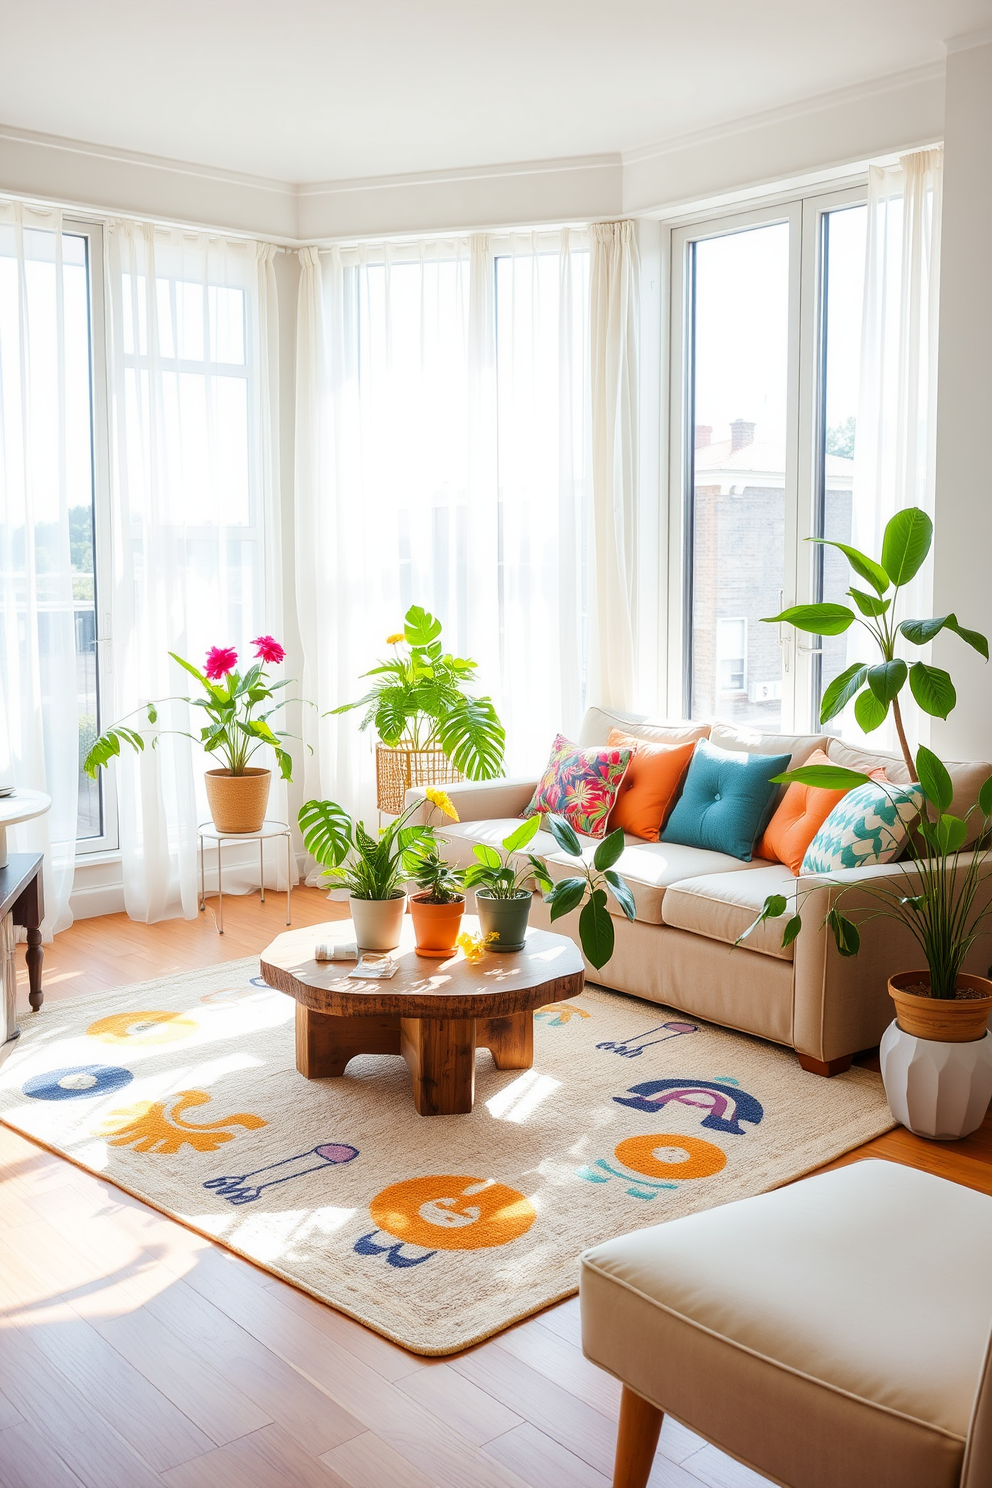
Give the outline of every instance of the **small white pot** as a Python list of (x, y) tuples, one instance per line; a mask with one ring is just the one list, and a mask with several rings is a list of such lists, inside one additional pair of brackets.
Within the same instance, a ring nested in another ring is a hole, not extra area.
[(992, 1031), (981, 1039), (962, 1043), (921, 1039), (905, 1032), (893, 1021), (884, 1033), (880, 1046), (880, 1061), (884, 1088), (893, 1116), (916, 1135), (943, 1140), (954, 1140), (972, 1133), (982, 1124), (992, 1096)]
[(401, 941), (404, 914), (406, 909), (406, 894), (401, 890), (387, 900), (369, 900), (350, 897), (351, 916), (359, 949), (384, 952), (396, 949)]

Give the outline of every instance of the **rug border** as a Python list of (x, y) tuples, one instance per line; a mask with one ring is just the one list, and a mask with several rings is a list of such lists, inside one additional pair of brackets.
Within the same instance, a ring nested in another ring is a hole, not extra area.
[[(453, 1347), (441, 1348), (412, 1344), (385, 1326), (379, 1326), (346, 1306), (332, 1301), (274, 1264), (264, 1264), (231, 1243), (173, 1212), (116, 1178), (110, 1177), (34, 1135), (24, 1131), (1, 1114), (0, 1124), (47, 1153), (116, 1188), (173, 1222), (244, 1261), (256, 1269), (273, 1276), (319, 1303), (345, 1316), (411, 1354), (429, 1358), (450, 1358), (467, 1351), (579, 1293), (578, 1281), (537, 1305), (525, 1308), (496, 1327), (483, 1330)], [(75, 994), (52, 1001), (76, 1005), (88, 998), (100, 998), (189, 976), (194, 977), (213, 970), (259, 960), (257, 955), (249, 954), (232, 960), (119, 985), (95, 992)], [(865, 1144), (857, 1140), (822, 1162), (817, 1162), (791, 1177), (786, 1182), (758, 1191), (764, 1193), (790, 1185)], [(739, 1036), (755, 1037), (733, 1028), (701, 1018), (709, 1027)], [(620, 993), (624, 997), (654, 1006), (669, 1007), (631, 993)], [(615, 990), (596, 983), (588, 983), (591, 989), (609, 994)], [(878, 1136), (883, 1135), (900, 1125), (894, 1117)], [(738, 1202), (729, 1198), (726, 1203)]]
[[(467, 1351), (523, 1321), (578, 1294), (578, 1282), (537, 1306), (527, 1308), (495, 1327), (481, 1332), (452, 1348), (433, 1348), (411, 1344), (384, 1326), (378, 1326), (345, 1306), (331, 1301), (276, 1265), (264, 1264), (233, 1245), (165, 1208), (122, 1182), (98, 1172), (65, 1152), (51, 1146), (41, 1138), (28, 1134), (0, 1115), (0, 1124), (49, 1154), (116, 1188), (184, 1228), (260, 1270), (272, 1275), (320, 1304), (342, 1314), (409, 1353), (422, 1357), (449, 1358)], [(817, 1163), (780, 1184), (759, 1191), (764, 1194), (800, 1181), (828, 1164)], [(847, 1146), (826, 1161), (831, 1163), (866, 1144), (860, 1141)], [(880, 1136), (900, 1125), (894, 1119)], [(727, 1199), (726, 1203), (741, 1202)], [(723, 1207), (717, 1203), (712, 1208)]]

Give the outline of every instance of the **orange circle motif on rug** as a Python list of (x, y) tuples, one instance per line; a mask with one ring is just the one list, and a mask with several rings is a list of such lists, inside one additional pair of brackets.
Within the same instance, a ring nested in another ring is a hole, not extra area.
[(524, 1194), (506, 1185), (465, 1175), (431, 1175), (398, 1182), (380, 1192), (370, 1204), (370, 1212), (376, 1226), (408, 1244), (435, 1249), (471, 1250), (502, 1246), (524, 1234), (536, 1220), (536, 1210)]
[[(694, 1179), (712, 1176), (724, 1169), (727, 1159), (725, 1153), (714, 1144), (704, 1140), (678, 1134), (663, 1133), (628, 1138), (615, 1147), (615, 1157), (628, 1168), (647, 1176), (661, 1178)], [(688, 1155), (683, 1159), (657, 1156), (659, 1152), (683, 1152)]]
[(180, 1040), (197, 1031), (198, 1025), (195, 1021), (178, 1013), (164, 1010), (121, 1012), (101, 1019), (89, 1025), (86, 1031), (87, 1035), (111, 1044), (136, 1044), (149, 1045), (166, 1044)]

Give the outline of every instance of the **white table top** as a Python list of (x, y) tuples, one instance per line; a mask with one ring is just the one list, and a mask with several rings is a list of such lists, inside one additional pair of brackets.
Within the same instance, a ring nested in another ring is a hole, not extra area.
[(45, 814), (51, 807), (51, 798), (46, 793), (19, 787), (9, 796), (0, 797), (0, 828), (5, 828), (14, 824), (32, 819)]
[(242, 842), (253, 841), (275, 836), (286, 835), (290, 830), (288, 823), (269, 820), (267, 818), (260, 829), (254, 833), (236, 834), (219, 831), (211, 821), (199, 824), (197, 830), (200, 836), (234, 842)]

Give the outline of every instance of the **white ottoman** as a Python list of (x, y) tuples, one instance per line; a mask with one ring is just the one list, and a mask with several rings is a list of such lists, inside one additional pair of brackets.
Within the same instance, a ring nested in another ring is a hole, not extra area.
[(640, 1231), (600, 1245), (583, 1255), (580, 1289), (584, 1353), (624, 1383), (614, 1488), (645, 1488), (664, 1410), (735, 1458), (789, 1488), (989, 1488), (992, 1483), (992, 1371), (988, 1359), (992, 1318), (992, 1197), (900, 1165), (870, 1159), (758, 1196)]

